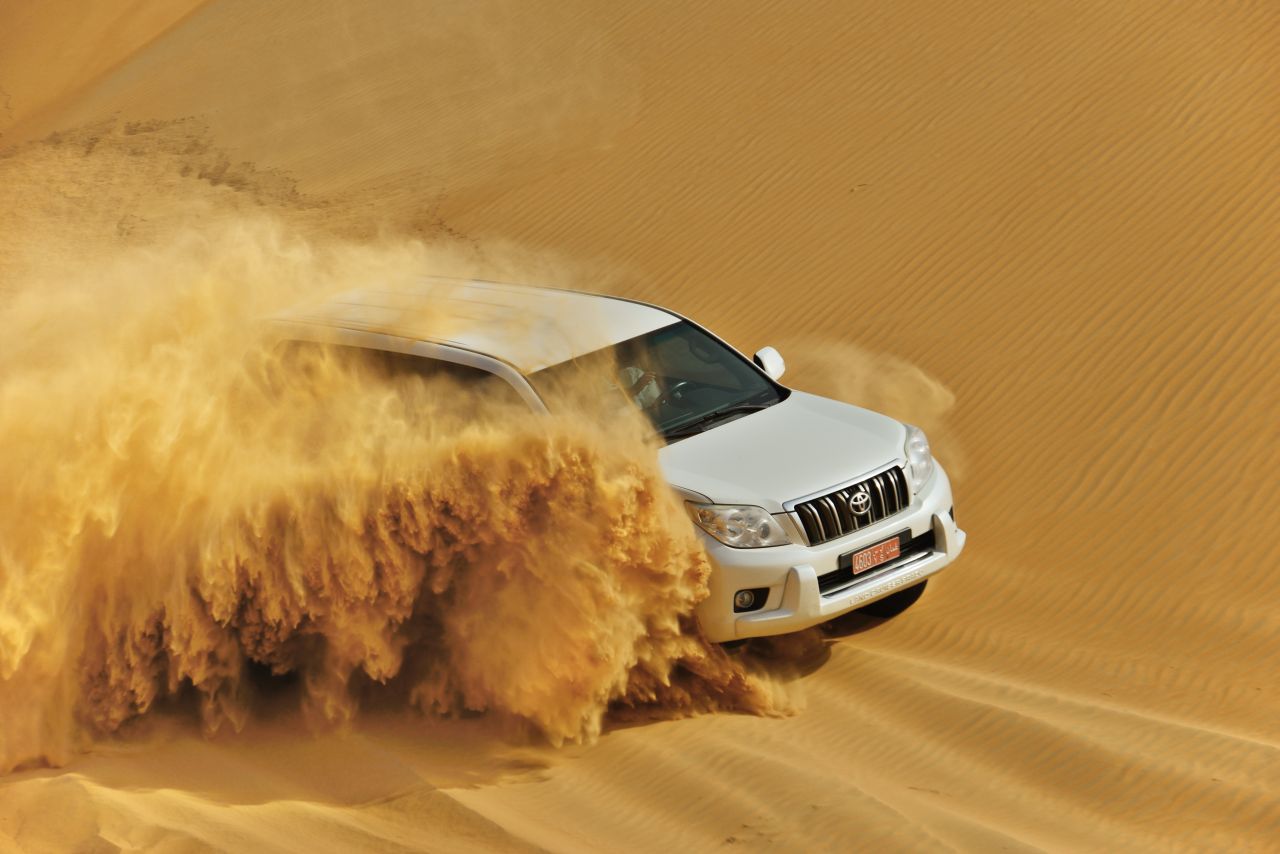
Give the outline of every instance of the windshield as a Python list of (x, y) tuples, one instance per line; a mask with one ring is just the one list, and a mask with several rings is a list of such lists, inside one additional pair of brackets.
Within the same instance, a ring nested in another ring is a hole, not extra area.
[(788, 391), (772, 382), (739, 354), (689, 322), (683, 321), (534, 373), (528, 379), (552, 409), (568, 400), (602, 404), (606, 412), (611, 403), (628, 399), (647, 415), (659, 433), (671, 440), (701, 432), (728, 419), (775, 404), (785, 398)]

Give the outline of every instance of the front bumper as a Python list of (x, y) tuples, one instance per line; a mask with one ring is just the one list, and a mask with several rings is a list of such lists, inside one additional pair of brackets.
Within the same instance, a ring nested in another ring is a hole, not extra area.
[[(814, 547), (795, 542), (789, 545), (757, 549), (730, 549), (699, 530), (713, 567), (708, 598), (698, 606), (697, 615), (703, 631), (710, 640), (718, 642), (791, 632), (814, 626), (913, 585), (940, 571), (960, 554), (967, 535), (955, 525), (950, 482), (940, 465), (933, 476), (905, 510), (863, 529)], [(905, 556), (852, 579), (849, 583), (832, 585), (828, 578), (829, 593), (821, 592), (819, 579), (840, 569), (840, 557), (907, 532), (914, 539), (932, 532), (932, 544), (925, 550)], [(732, 599), (739, 589), (768, 589), (763, 607), (737, 614)], [(796, 525), (786, 524), (794, 540), (804, 540)]]

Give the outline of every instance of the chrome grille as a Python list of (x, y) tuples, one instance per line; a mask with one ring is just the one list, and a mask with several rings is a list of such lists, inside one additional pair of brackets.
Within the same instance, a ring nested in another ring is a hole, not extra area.
[(794, 510), (804, 529), (810, 545), (816, 545), (864, 528), (905, 509), (909, 503), (909, 494), (905, 474), (900, 467), (895, 466), (860, 482), (795, 505)]

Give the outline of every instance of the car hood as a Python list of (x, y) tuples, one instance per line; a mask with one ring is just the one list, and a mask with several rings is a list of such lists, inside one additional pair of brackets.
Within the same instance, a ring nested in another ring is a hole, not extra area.
[(771, 407), (716, 425), (707, 431), (675, 442), (659, 451), (660, 462), (669, 483), (678, 490), (702, 496), (713, 503), (758, 505), (773, 513), (783, 512), (782, 504), (856, 478), (903, 456), (905, 429), (901, 423), (879, 413), (794, 390), (786, 400)]

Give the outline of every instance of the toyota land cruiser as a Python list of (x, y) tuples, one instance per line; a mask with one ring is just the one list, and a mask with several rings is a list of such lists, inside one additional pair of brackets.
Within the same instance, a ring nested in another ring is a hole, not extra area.
[(594, 365), (606, 366), (614, 383), (647, 416), (666, 444), (658, 454), (666, 479), (685, 504), (711, 562), (710, 594), (696, 612), (706, 637), (719, 642), (797, 631), (857, 609), (888, 617), (915, 601), (929, 578), (957, 558), (965, 544), (965, 533), (956, 526), (950, 484), (921, 430), (877, 413), (782, 386), (783, 358), (770, 346), (749, 359), (696, 323), (663, 308), (624, 299), (530, 286), (431, 278), (408, 290), (356, 291), (273, 319), (280, 338), (387, 352), (494, 381), (537, 413), (555, 409), (558, 387), (572, 384), (574, 375)]

